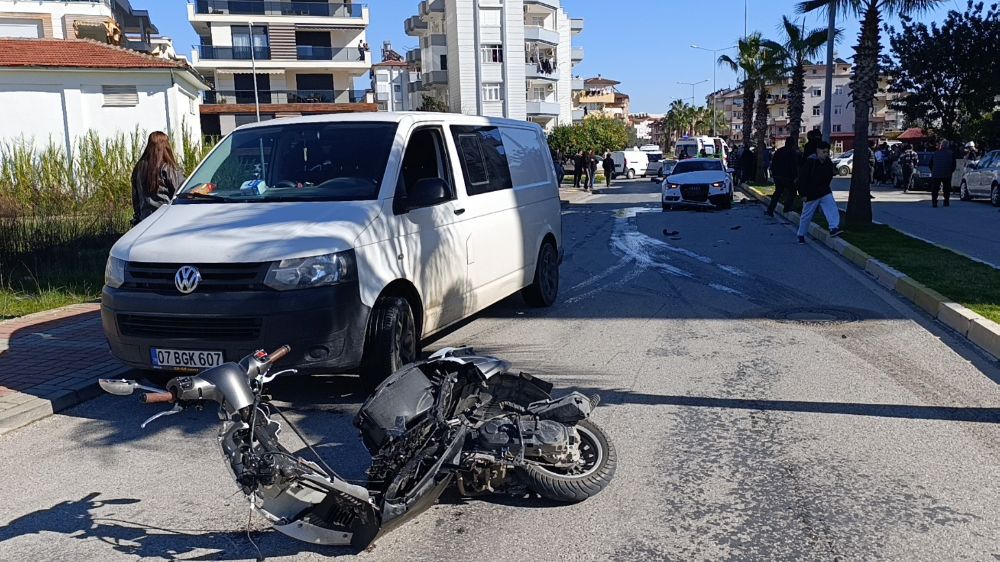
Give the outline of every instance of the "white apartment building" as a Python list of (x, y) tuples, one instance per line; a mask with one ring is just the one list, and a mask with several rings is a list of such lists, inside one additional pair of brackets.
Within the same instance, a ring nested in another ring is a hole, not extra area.
[(416, 110), (419, 106), (412, 105), (409, 91), (411, 82), (418, 74), (410, 72), (409, 65), (405, 62), (389, 60), (372, 65), (372, 89), (376, 103), (380, 111), (409, 111)]
[(407, 53), (407, 60), (421, 69), (420, 94), (442, 100), (454, 112), (534, 121), (549, 130), (558, 124), (572, 124), (574, 87), (582, 88), (582, 83), (573, 80), (573, 66), (583, 60), (583, 49), (572, 47), (572, 38), (583, 31), (583, 19), (571, 19), (558, 0), (425, 0), (419, 4), (419, 13), (405, 21), (406, 34), (420, 39), (420, 49)]
[[(836, 59), (834, 68), (832, 102), (831, 139), (834, 151), (838, 152), (852, 148), (854, 143), (854, 107), (851, 101), (850, 77), (852, 64), (842, 59)], [(806, 64), (804, 109), (800, 134), (823, 127), (824, 104), (826, 99), (825, 84), (826, 69), (825, 64)], [(789, 136), (788, 101), (789, 82), (768, 84), (769, 137), (776, 139), (780, 143)], [(887, 93), (887, 84), (885, 78), (875, 100), (875, 108), (870, 120), (869, 137), (876, 139), (902, 130), (902, 115), (888, 107), (896, 94)], [(720, 111), (729, 118), (730, 138), (739, 143), (742, 138), (742, 87), (719, 92), (715, 100)], [(707, 97), (707, 105), (713, 105), (713, 94)], [(724, 126), (720, 132), (725, 133)]]
[(0, 38), (67, 39), (90, 39), (146, 52), (150, 51), (151, 37), (158, 32), (146, 11), (133, 9), (128, 0), (0, 0)]
[(199, 38), (191, 59), (192, 65), (213, 83), (214, 89), (206, 94), (201, 110), (202, 127), (205, 134), (227, 134), (239, 125), (256, 121), (258, 106), (262, 119), (309, 114), (375, 110), (376, 106), (368, 102), (367, 89), (355, 89), (355, 80), (369, 75), (372, 59), (366, 36), (369, 20), (369, 7), (351, 0), (188, 0), (188, 18)]

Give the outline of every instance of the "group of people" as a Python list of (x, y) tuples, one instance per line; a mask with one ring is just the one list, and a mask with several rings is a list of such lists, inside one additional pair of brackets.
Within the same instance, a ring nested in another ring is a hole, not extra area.
[[(751, 146), (740, 146), (734, 152), (731, 159), (732, 167), (734, 171), (734, 180), (738, 182), (752, 181), (756, 179), (757, 173), (757, 151), (755, 147)], [(766, 171), (770, 171), (774, 153), (770, 147), (765, 147), (764, 158), (764, 166)]]
[(615, 163), (613, 158), (611, 152), (606, 152), (603, 158), (593, 150), (587, 151), (580, 150), (572, 157), (574, 172), (574, 187), (581, 188), (585, 191), (593, 191), (596, 181), (598, 167), (603, 169), (605, 179), (607, 187), (611, 186), (615, 170)]
[(809, 226), (817, 210), (821, 210), (826, 218), (830, 229), (830, 234), (835, 237), (841, 235), (839, 210), (833, 196), (831, 184), (836, 172), (830, 153), (830, 144), (822, 139), (822, 133), (814, 130), (807, 133), (807, 142), (800, 153), (797, 143), (786, 141), (784, 146), (775, 151), (770, 160), (770, 172), (775, 184), (775, 190), (766, 214), (773, 217), (778, 202), (784, 200), (784, 207), (790, 209), (797, 191), (804, 201), (797, 235), (799, 244), (805, 244), (805, 237)]

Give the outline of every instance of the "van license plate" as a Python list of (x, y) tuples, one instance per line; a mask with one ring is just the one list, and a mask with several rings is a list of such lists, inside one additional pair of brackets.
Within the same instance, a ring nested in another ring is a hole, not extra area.
[(203, 369), (218, 366), (224, 362), (223, 351), (207, 351), (185, 350), (151, 348), (151, 364), (155, 368)]

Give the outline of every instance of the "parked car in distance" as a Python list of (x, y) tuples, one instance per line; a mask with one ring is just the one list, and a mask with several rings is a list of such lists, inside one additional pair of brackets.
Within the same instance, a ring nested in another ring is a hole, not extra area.
[(651, 178), (651, 181), (657, 183), (661, 183), (666, 176), (671, 174), (678, 161), (673, 159), (665, 159), (660, 161), (661, 165), (655, 177)]
[(843, 176), (851, 176), (853, 169), (853, 150), (849, 150), (831, 159), (832, 160), (838, 175)]
[(685, 159), (677, 163), (670, 174), (662, 181), (662, 207), (665, 212), (679, 206), (730, 208), (733, 200), (733, 183), (731, 175), (719, 159), (711, 158)]
[(918, 152), (918, 162), (913, 174), (910, 190), (931, 190), (933, 184), (930, 165), (933, 152)]
[(1000, 207), (1000, 150), (995, 150), (986, 154), (976, 163), (969, 166), (966, 171), (961, 182), (960, 191), (962, 200), (970, 200), (976, 198), (988, 197), (993, 206)]
[(102, 325), (114, 356), (135, 369), (198, 370), (238, 359), (259, 349), (291, 344), (288, 366), (319, 373), (360, 373), (369, 387), (419, 356), (420, 341), (519, 291), (531, 306), (549, 306), (557, 299), (562, 246), (560, 204), (554, 169), (542, 128), (528, 122), (447, 114), (382, 112), (327, 115), (277, 120), (240, 127), (218, 144), (181, 188), (175, 199), (127, 233), (111, 250), (102, 297)]

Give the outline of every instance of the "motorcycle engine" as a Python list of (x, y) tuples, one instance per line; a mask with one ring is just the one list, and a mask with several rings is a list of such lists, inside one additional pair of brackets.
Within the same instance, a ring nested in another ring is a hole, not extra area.
[(476, 438), (480, 448), (492, 451), (498, 451), (506, 449), (518, 454), (523, 450), (525, 457), (552, 464), (573, 464), (579, 460), (579, 449), (580, 439), (576, 429), (555, 421), (541, 420), (532, 416), (521, 416), (512, 418), (500, 418), (488, 421), (479, 428)]

